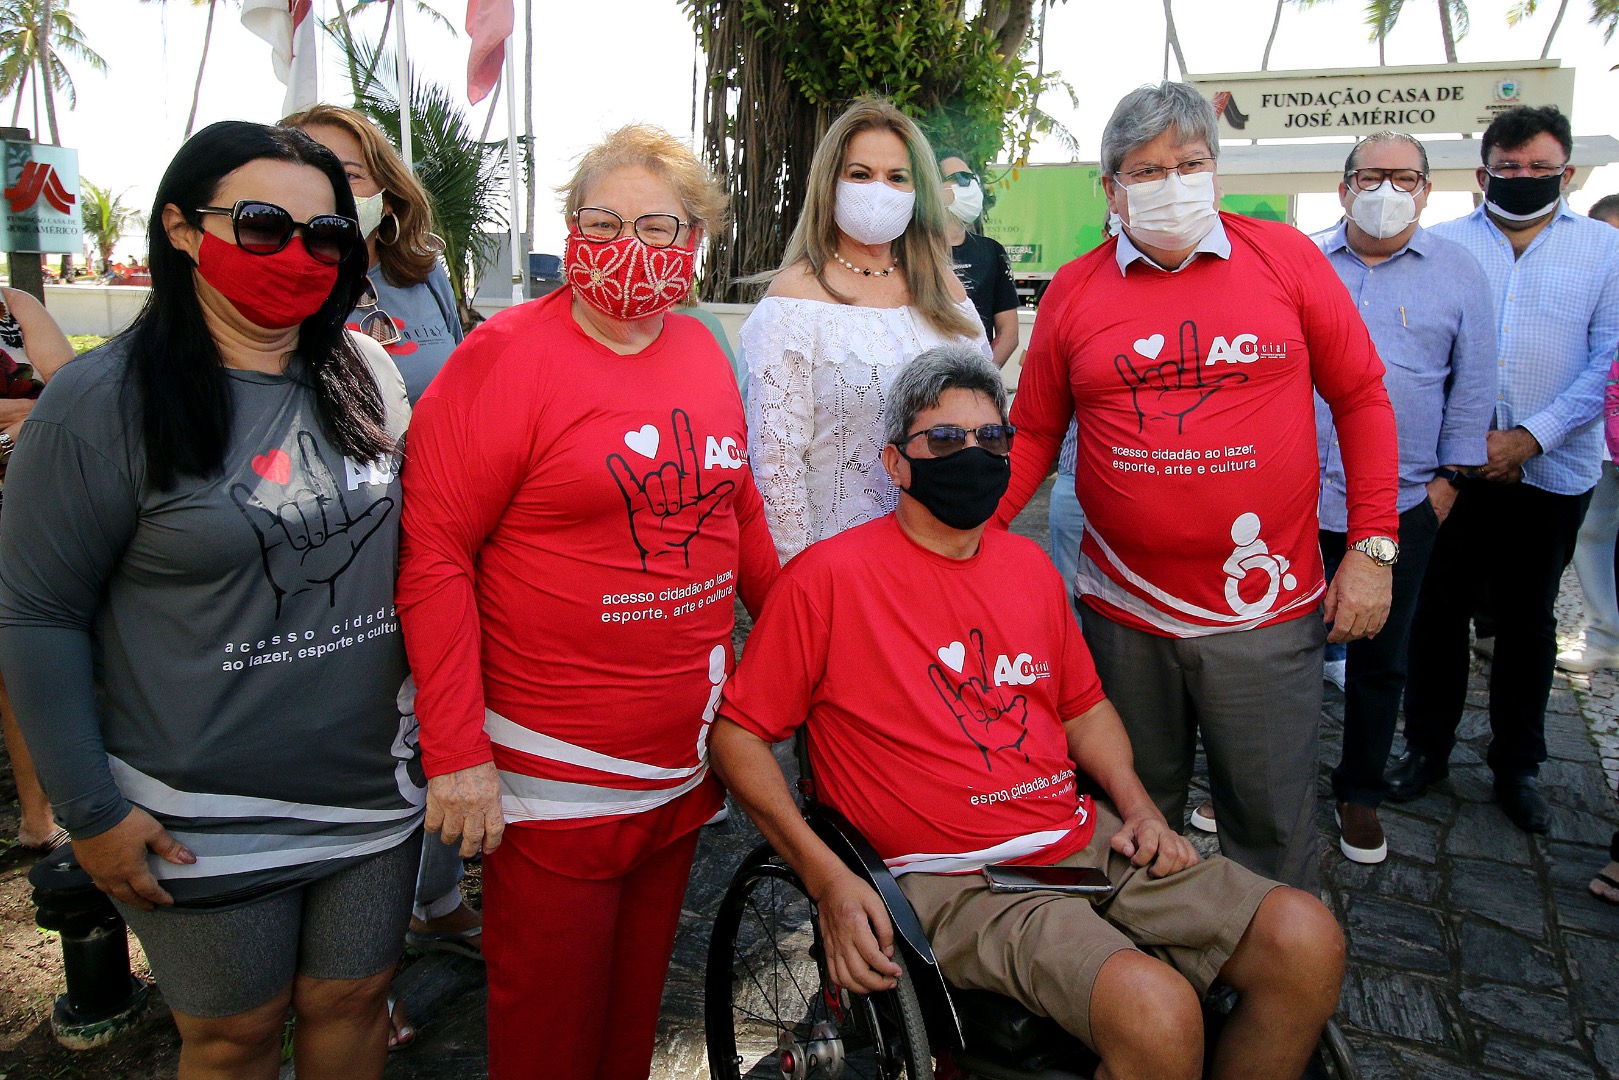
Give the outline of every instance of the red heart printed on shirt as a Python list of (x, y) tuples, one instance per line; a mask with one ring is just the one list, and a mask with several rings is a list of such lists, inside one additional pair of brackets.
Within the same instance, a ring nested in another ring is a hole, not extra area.
[(266, 454), (254, 456), (251, 461), (251, 467), (258, 475), (277, 484), (285, 485), (290, 479), (290, 456), (277, 447)]

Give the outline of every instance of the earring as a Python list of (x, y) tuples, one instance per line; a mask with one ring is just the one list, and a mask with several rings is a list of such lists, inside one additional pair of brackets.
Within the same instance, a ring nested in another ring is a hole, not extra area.
[[(397, 242), (400, 236), (400, 223), (398, 217), (390, 211), (384, 214), (378, 226), (376, 238), (378, 243), (386, 245), (391, 245)], [(393, 227), (393, 232), (390, 238), (383, 238), (381, 234), (383, 226), (391, 222)]]

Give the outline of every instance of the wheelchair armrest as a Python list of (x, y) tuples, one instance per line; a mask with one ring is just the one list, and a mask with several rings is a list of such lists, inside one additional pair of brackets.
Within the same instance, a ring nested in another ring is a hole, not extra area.
[(889, 869), (865, 837), (840, 812), (818, 802), (806, 810), (805, 819), (817, 836), (841, 858), (848, 867), (872, 885), (885, 905), (901, 944), (905, 948), (912, 981), (922, 1008), (930, 1041), (935, 1049), (959, 1049), (963, 1044), (960, 1024), (941, 970), (917, 916)]

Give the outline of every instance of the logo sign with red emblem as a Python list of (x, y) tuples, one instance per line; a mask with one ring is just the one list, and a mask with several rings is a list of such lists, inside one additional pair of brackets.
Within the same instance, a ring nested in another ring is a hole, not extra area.
[(15, 141), (2, 142), (4, 171), (0, 171), (0, 251), (78, 254), (82, 249), (82, 231), (77, 150), (62, 147)]

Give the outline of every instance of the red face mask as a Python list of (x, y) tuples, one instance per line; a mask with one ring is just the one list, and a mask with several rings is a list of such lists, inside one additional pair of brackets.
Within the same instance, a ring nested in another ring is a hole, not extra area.
[(337, 280), (339, 266), (321, 262), (310, 256), (299, 236), (279, 252), (267, 255), (254, 254), (205, 230), (198, 258), (198, 271), (204, 281), (220, 292), (245, 319), (257, 326), (269, 329), (284, 329), (296, 326), (317, 312), (328, 299)]
[(690, 292), (694, 275), (695, 251), (675, 246), (664, 248), (651, 248), (632, 235), (596, 244), (571, 233), (565, 242), (566, 278), (576, 293), (597, 310), (610, 317), (623, 320), (643, 319), (662, 313), (683, 300)]

